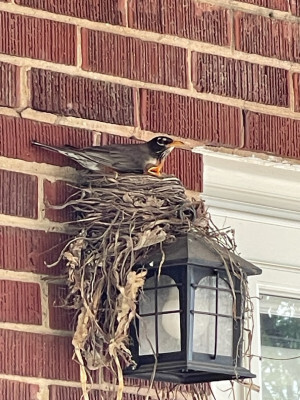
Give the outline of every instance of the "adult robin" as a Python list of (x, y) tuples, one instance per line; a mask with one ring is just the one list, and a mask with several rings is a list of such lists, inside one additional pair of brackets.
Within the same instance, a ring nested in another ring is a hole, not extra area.
[(44, 144), (34, 141), (31, 143), (37, 146), (60, 153), (74, 160), (87, 169), (94, 171), (103, 171), (103, 168), (110, 169), (117, 172), (124, 173), (130, 173), (141, 174), (146, 173), (160, 177), (163, 165), (166, 158), (175, 147), (186, 147), (182, 141), (177, 141), (165, 136), (158, 136), (145, 143), (139, 144), (118, 144), (99, 146), (88, 147), (79, 149), (71, 146), (58, 147)]

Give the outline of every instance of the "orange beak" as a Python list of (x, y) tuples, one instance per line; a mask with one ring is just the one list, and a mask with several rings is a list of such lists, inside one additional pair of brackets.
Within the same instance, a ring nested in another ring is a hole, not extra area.
[(181, 141), (172, 141), (174, 142), (170, 143), (168, 147), (181, 147), (185, 146), (185, 143)]
[(169, 143), (168, 147), (176, 147), (186, 149), (191, 149), (191, 147), (185, 143), (181, 141), (177, 140), (174, 140), (170, 145)]

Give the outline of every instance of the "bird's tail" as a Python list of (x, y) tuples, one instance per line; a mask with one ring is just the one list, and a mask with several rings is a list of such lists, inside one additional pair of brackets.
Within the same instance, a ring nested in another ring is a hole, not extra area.
[(69, 145), (66, 145), (62, 147), (49, 145), (38, 142), (34, 140), (30, 143), (33, 145), (37, 146), (53, 151), (57, 152), (61, 152), (63, 155), (65, 151), (72, 150), (78, 150), (77, 148)]
[(34, 140), (31, 143), (36, 146), (52, 151), (57, 152), (75, 161), (85, 168), (89, 169), (90, 170), (98, 171), (99, 167), (98, 162), (94, 160), (83, 152), (83, 151), (75, 147), (68, 145), (61, 147), (44, 144), (38, 142)]
[(78, 151), (79, 149), (75, 147), (67, 145), (66, 145), (62, 147), (44, 144), (33, 140), (31, 143), (36, 146), (52, 151), (57, 152), (76, 161), (80, 163), (80, 158)]
[(34, 140), (30, 143), (33, 145), (41, 147), (49, 150), (58, 152), (60, 149), (58, 147), (45, 144), (37, 142), (37, 141)]

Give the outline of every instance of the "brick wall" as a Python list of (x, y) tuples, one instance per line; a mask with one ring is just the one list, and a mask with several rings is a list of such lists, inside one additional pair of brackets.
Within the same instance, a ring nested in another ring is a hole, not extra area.
[[(242, 0), (238, 1), (214, 0), (207, 2), (200, 0), (68, 0), (0, 0), (0, 350), (0, 398), (4, 400), (47, 400), (80, 399), (77, 364), (73, 362), (70, 332), (72, 315), (52, 306), (64, 289), (46, 281), (44, 276), (60, 275), (62, 265), (49, 269), (43, 262), (54, 262), (69, 236), (62, 222), (73, 216), (47, 208), (48, 202), (56, 204), (62, 201), (70, 190), (66, 182), (75, 179), (75, 164), (61, 156), (32, 147), (30, 143), (32, 139), (57, 145), (68, 144), (79, 146), (130, 141), (132, 135), (141, 140), (147, 140), (159, 132), (183, 138), (192, 144), (209, 143), (239, 154), (268, 153), (285, 158), (300, 159), (300, 7), (297, 0)], [(202, 161), (200, 155), (181, 150), (171, 154), (166, 171), (178, 174), (188, 189), (198, 192), (202, 187)], [(109, 387), (100, 379), (101, 395), (97, 390), (91, 391), (91, 399), (98, 400)], [(125, 390), (125, 399), (140, 399), (129, 385)]]

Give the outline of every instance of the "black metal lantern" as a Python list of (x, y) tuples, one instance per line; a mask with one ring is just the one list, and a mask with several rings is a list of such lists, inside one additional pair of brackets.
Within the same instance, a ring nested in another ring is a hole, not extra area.
[[(165, 259), (159, 275), (160, 256), (149, 256), (144, 266), (148, 270), (143, 292), (139, 299), (139, 314), (141, 318), (137, 319), (131, 328), (132, 345), (131, 352), (137, 368), (125, 370), (125, 375), (149, 380), (156, 365), (155, 380), (180, 383), (193, 383), (254, 377), (252, 373), (241, 366), (240, 351), (243, 320), (243, 299), (240, 279), (233, 274), (229, 277), (224, 264), (237, 263), (246, 275), (260, 274), (261, 270), (245, 260), (198, 235), (190, 233), (178, 238), (174, 243), (164, 246)], [(232, 315), (235, 304), (236, 316)]]

